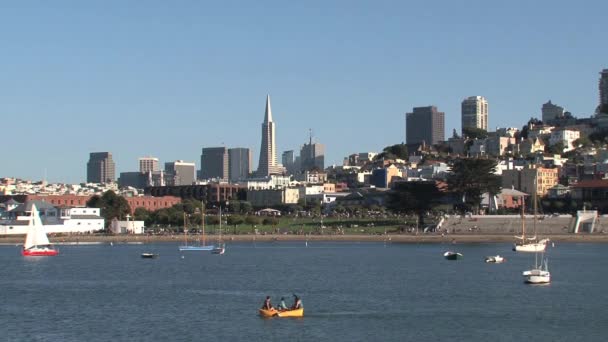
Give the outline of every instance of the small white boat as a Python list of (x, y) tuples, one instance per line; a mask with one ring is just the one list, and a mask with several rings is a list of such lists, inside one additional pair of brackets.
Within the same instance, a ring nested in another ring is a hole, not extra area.
[(447, 251), (444, 253), (444, 257), (448, 260), (456, 260), (461, 259), (463, 258), (463, 254), (451, 251)]
[(546, 284), (551, 282), (551, 275), (548, 269), (548, 260), (541, 256), (540, 264), (535, 265), (535, 267), (529, 270), (522, 272), (525, 282), (531, 284)]
[(223, 255), (225, 252), (225, 245), (222, 243), (218, 244), (215, 248), (212, 249), (211, 253), (214, 254)]
[(485, 258), (485, 262), (488, 263), (501, 263), (505, 261), (505, 258), (498, 255), (494, 256), (488, 256)]
[(141, 256), (143, 258), (157, 258), (158, 256), (158, 254), (152, 253), (142, 253)]

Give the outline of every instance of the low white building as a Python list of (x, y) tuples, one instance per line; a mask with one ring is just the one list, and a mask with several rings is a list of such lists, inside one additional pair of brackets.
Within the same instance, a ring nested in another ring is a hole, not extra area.
[(9, 212), (7, 218), (0, 221), (0, 235), (19, 235), (27, 233), (28, 226), (32, 218), (32, 204), (36, 204), (46, 233), (92, 233), (104, 229), (104, 218), (100, 216), (100, 208), (56, 208), (45, 202), (41, 201), (31, 201), (20, 205)]
[(563, 144), (564, 148), (563, 152), (567, 152), (572, 150), (576, 148), (573, 144), (574, 141), (580, 138), (580, 132), (576, 130), (561, 129), (559, 130), (554, 130), (551, 134), (549, 141), (549, 144), (552, 146), (561, 142)]
[(133, 220), (121, 221), (114, 219), (109, 227), (110, 231), (114, 234), (144, 234), (144, 221), (137, 221)]
[(275, 189), (289, 187), (293, 182), (290, 176), (272, 175), (267, 177), (257, 178), (251, 178), (246, 181), (246, 185), (247, 189), (252, 190), (256, 190)]

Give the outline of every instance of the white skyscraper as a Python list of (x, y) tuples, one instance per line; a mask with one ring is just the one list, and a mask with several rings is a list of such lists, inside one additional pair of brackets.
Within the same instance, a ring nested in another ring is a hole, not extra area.
[(272, 120), (271, 108), (269, 95), (267, 95), (266, 103), (265, 118), (262, 127), (262, 135), (259, 161), (257, 173), (257, 177), (264, 177), (269, 175), (278, 173), (279, 171), (277, 166), (275, 138), (275, 124)]
[(462, 129), (469, 128), (479, 128), (488, 131), (488, 103), (486, 99), (482, 96), (471, 96), (462, 101)]
[(141, 157), (143, 158), (139, 158), (139, 171), (145, 173), (150, 171), (153, 172), (159, 171), (159, 159), (154, 157)]

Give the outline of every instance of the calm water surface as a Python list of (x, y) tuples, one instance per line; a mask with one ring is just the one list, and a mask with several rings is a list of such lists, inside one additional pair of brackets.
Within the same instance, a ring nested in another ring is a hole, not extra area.
[[(23, 258), (17, 246), (0, 246), (0, 289), (3, 298), (0, 305), (0, 340), (7, 341), (199, 341), (207, 340), (236, 341), (330, 340), (335, 341), (432, 341), (451, 339), (458, 341), (605, 341), (608, 335), (608, 273), (608, 244), (561, 244), (547, 250), (553, 279), (549, 286), (532, 286), (523, 284), (521, 272), (534, 262), (534, 254), (515, 254), (507, 244), (447, 245), (418, 245), (370, 243), (310, 243), (307, 249), (303, 243), (253, 243), (229, 244), (225, 256), (210, 255), (206, 252), (179, 252), (176, 244), (59, 246), (61, 255), (49, 258)], [(266, 295), (271, 295), (275, 305), (283, 295), (291, 304), (293, 293), (301, 295), (305, 309), (304, 319), (262, 319), (256, 313)], [(464, 253), (464, 260), (446, 261), (441, 255), (447, 248)], [(501, 254), (509, 259), (503, 264), (485, 264), (483, 256)], [(140, 259), (141, 252), (160, 253), (159, 259)]]

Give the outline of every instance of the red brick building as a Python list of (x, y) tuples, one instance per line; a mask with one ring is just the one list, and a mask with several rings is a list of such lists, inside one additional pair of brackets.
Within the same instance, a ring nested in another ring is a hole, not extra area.
[(207, 203), (216, 203), (221, 201), (234, 200), (245, 200), (246, 196), (246, 187), (242, 185), (229, 184), (225, 183), (209, 183), (211, 184), (197, 185), (165, 186), (149, 187), (145, 189), (145, 194), (157, 197), (164, 196), (176, 196), (185, 199), (192, 198), (199, 201), (203, 200)]
[[(71, 195), (15, 195), (0, 196), (0, 203), (4, 202), (12, 198), (16, 201), (22, 203), (33, 200), (37, 200), (44, 201), (54, 206), (73, 207), (86, 207), (86, 204), (92, 196)], [(125, 197), (130, 206), (132, 214), (137, 207), (142, 207), (150, 211), (171, 207), (176, 204), (181, 203), (180, 197), (170, 196), (157, 197), (147, 196), (142, 197)]]
[(172, 207), (173, 205), (181, 203), (181, 198), (173, 196), (154, 197), (150, 196), (144, 196), (142, 197), (126, 197), (127, 202), (128, 202), (131, 209), (131, 213), (133, 214), (136, 208), (144, 208), (149, 211), (154, 211), (160, 209)]

